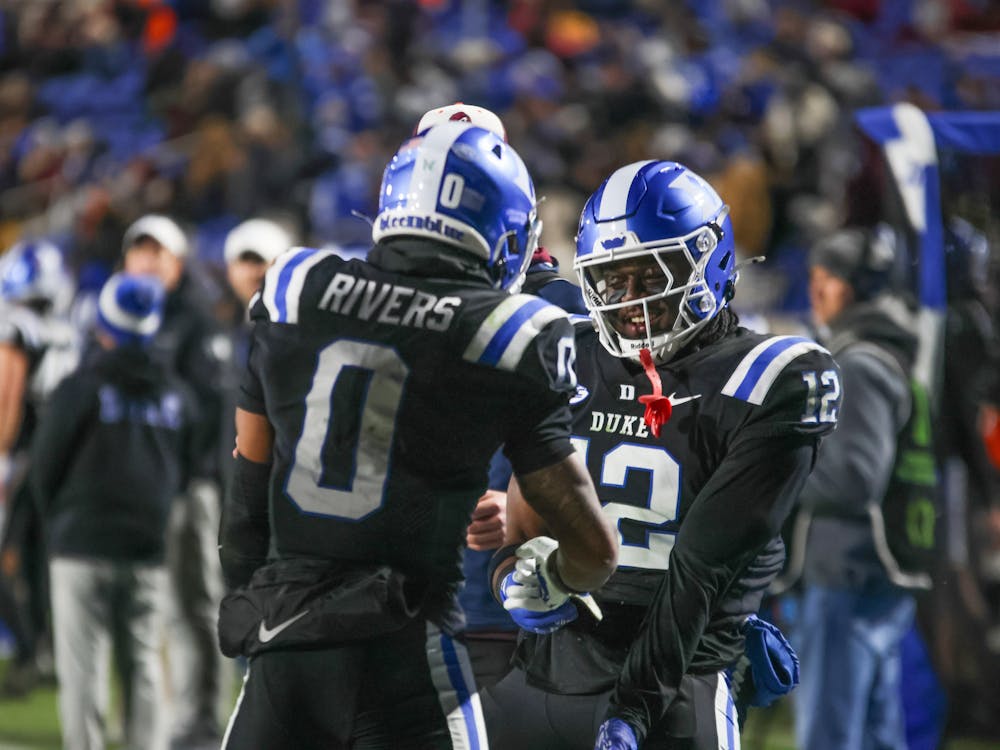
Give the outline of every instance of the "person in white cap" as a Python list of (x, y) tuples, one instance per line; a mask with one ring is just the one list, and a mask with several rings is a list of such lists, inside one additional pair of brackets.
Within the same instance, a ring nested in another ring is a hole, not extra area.
[(226, 264), (227, 278), (233, 290), (244, 306), (248, 305), (254, 294), (260, 289), (267, 269), (278, 256), (292, 246), (293, 241), (289, 233), (278, 223), (264, 218), (253, 218), (241, 223), (228, 233), (224, 246), (224, 259)]
[(166, 534), (170, 507), (189, 470), (195, 409), (187, 387), (155, 362), (148, 349), (163, 317), (164, 291), (156, 277), (116, 274), (109, 279), (99, 295), (96, 337), (100, 350), (57, 388), (33, 440), (30, 485), (46, 524), (50, 566), (53, 626), (63, 748), (87, 750), (106, 747), (105, 716), (108, 704), (107, 643), (110, 638), (123, 694), (125, 746), (132, 749), (166, 750), (168, 737), (160, 646), (167, 578), (165, 563)]
[(169, 217), (153, 214), (142, 216), (126, 230), (123, 239), (124, 267), (127, 272), (153, 274), (160, 278), (168, 293), (173, 291), (181, 282), (186, 259), (189, 253), (189, 245), (184, 231)]
[(219, 740), (221, 658), (217, 643), (216, 624), (218, 605), (222, 595), (222, 580), (216, 551), (220, 506), (225, 374), (232, 356), (232, 342), (220, 329), (189, 266), (191, 251), (185, 232), (169, 217), (151, 214), (140, 218), (126, 230), (123, 240), (123, 265), (125, 272), (154, 274), (167, 290), (162, 324), (150, 347), (155, 360), (177, 373), (196, 395), (201, 428), (195, 435), (198, 459), (179, 502), (175, 503), (168, 547), (168, 564), (172, 581), (167, 627), (171, 690), (175, 712), (174, 747), (187, 748)]

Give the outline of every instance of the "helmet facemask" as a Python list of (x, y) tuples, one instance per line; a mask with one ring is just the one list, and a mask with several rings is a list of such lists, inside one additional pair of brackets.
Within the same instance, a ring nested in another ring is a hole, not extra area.
[(724, 206), (715, 219), (684, 236), (641, 243), (632, 235), (626, 234), (619, 248), (605, 249), (578, 260), (576, 264), (586, 304), (596, 324), (603, 345), (614, 356), (638, 359), (641, 349), (649, 349), (655, 361), (664, 362), (716, 315), (728, 299), (712, 289), (706, 277), (723, 233), (722, 226), (729, 208)]
[(491, 270), (496, 286), (515, 294), (519, 292), (535, 251), (538, 246), (542, 229), (542, 221), (538, 216), (537, 206), (530, 211), (523, 227), (519, 230), (511, 230), (500, 236), (493, 250)]

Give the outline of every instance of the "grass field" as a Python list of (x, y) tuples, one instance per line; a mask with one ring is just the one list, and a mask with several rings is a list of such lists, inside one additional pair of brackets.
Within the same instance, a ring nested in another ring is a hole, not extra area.
[[(22, 700), (0, 701), (0, 750), (60, 750), (60, 740), (56, 704), (56, 691), (51, 688), (41, 688), (32, 693), (29, 698)], [(774, 712), (753, 712), (742, 737), (743, 750), (796, 750), (792, 731), (791, 718), (787, 700)], [(947, 743), (942, 750), (1000, 750), (1000, 740), (993, 742), (970, 740), (954, 740)], [(0, 661), (0, 677), (6, 668), (6, 663)]]

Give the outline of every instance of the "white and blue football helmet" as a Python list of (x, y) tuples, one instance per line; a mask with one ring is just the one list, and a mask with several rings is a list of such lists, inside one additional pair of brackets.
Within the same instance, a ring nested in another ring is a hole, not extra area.
[[(655, 361), (664, 362), (724, 308), (732, 297), (738, 277), (732, 227), (727, 207), (713, 188), (702, 178), (679, 163), (667, 161), (641, 161), (620, 168), (609, 177), (588, 200), (582, 212), (576, 240), (577, 248), (574, 265), (579, 277), (585, 301), (604, 347), (614, 356), (638, 358), (641, 349), (649, 349)], [(625, 291), (609, 283), (609, 272), (624, 260), (652, 259), (659, 268), (649, 264), (651, 278), (643, 283), (644, 295), (623, 301)], [(650, 306), (665, 300), (672, 312), (672, 323), (655, 330)], [(631, 337), (620, 332), (620, 319), (630, 313), (635, 317), (633, 329), (641, 334)]]
[(64, 313), (72, 298), (73, 288), (72, 282), (65, 269), (61, 251), (51, 242), (44, 240), (26, 240), (15, 243), (0, 258), (0, 299), (7, 302), (27, 305), (38, 308), (40, 312)]
[(380, 191), (379, 212), (373, 223), (372, 236), (375, 242), (396, 236), (427, 237), (463, 250), (484, 262), (496, 288), (514, 290), (519, 287), (538, 242), (542, 224), (537, 216), (534, 187), (523, 161), (508, 144), (494, 133), (467, 123), (450, 121), (436, 125), (405, 141), (385, 169)]

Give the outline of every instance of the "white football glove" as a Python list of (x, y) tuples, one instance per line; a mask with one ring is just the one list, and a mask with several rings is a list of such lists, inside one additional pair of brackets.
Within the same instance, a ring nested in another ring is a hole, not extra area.
[(522, 609), (534, 612), (546, 612), (560, 608), (571, 599), (581, 602), (598, 621), (602, 618), (601, 610), (592, 596), (588, 593), (582, 594), (566, 590), (557, 583), (558, 577), (553, 574), (552, 569), (555, 564), (555, 553), (558, 548), (558, 542), (550, 537), (540, 536), (523, 543), (516, 551), (517, 561), (512, 576), (512, 585), (505, 586), (504, 597), (504, 606), (506, 610)]

